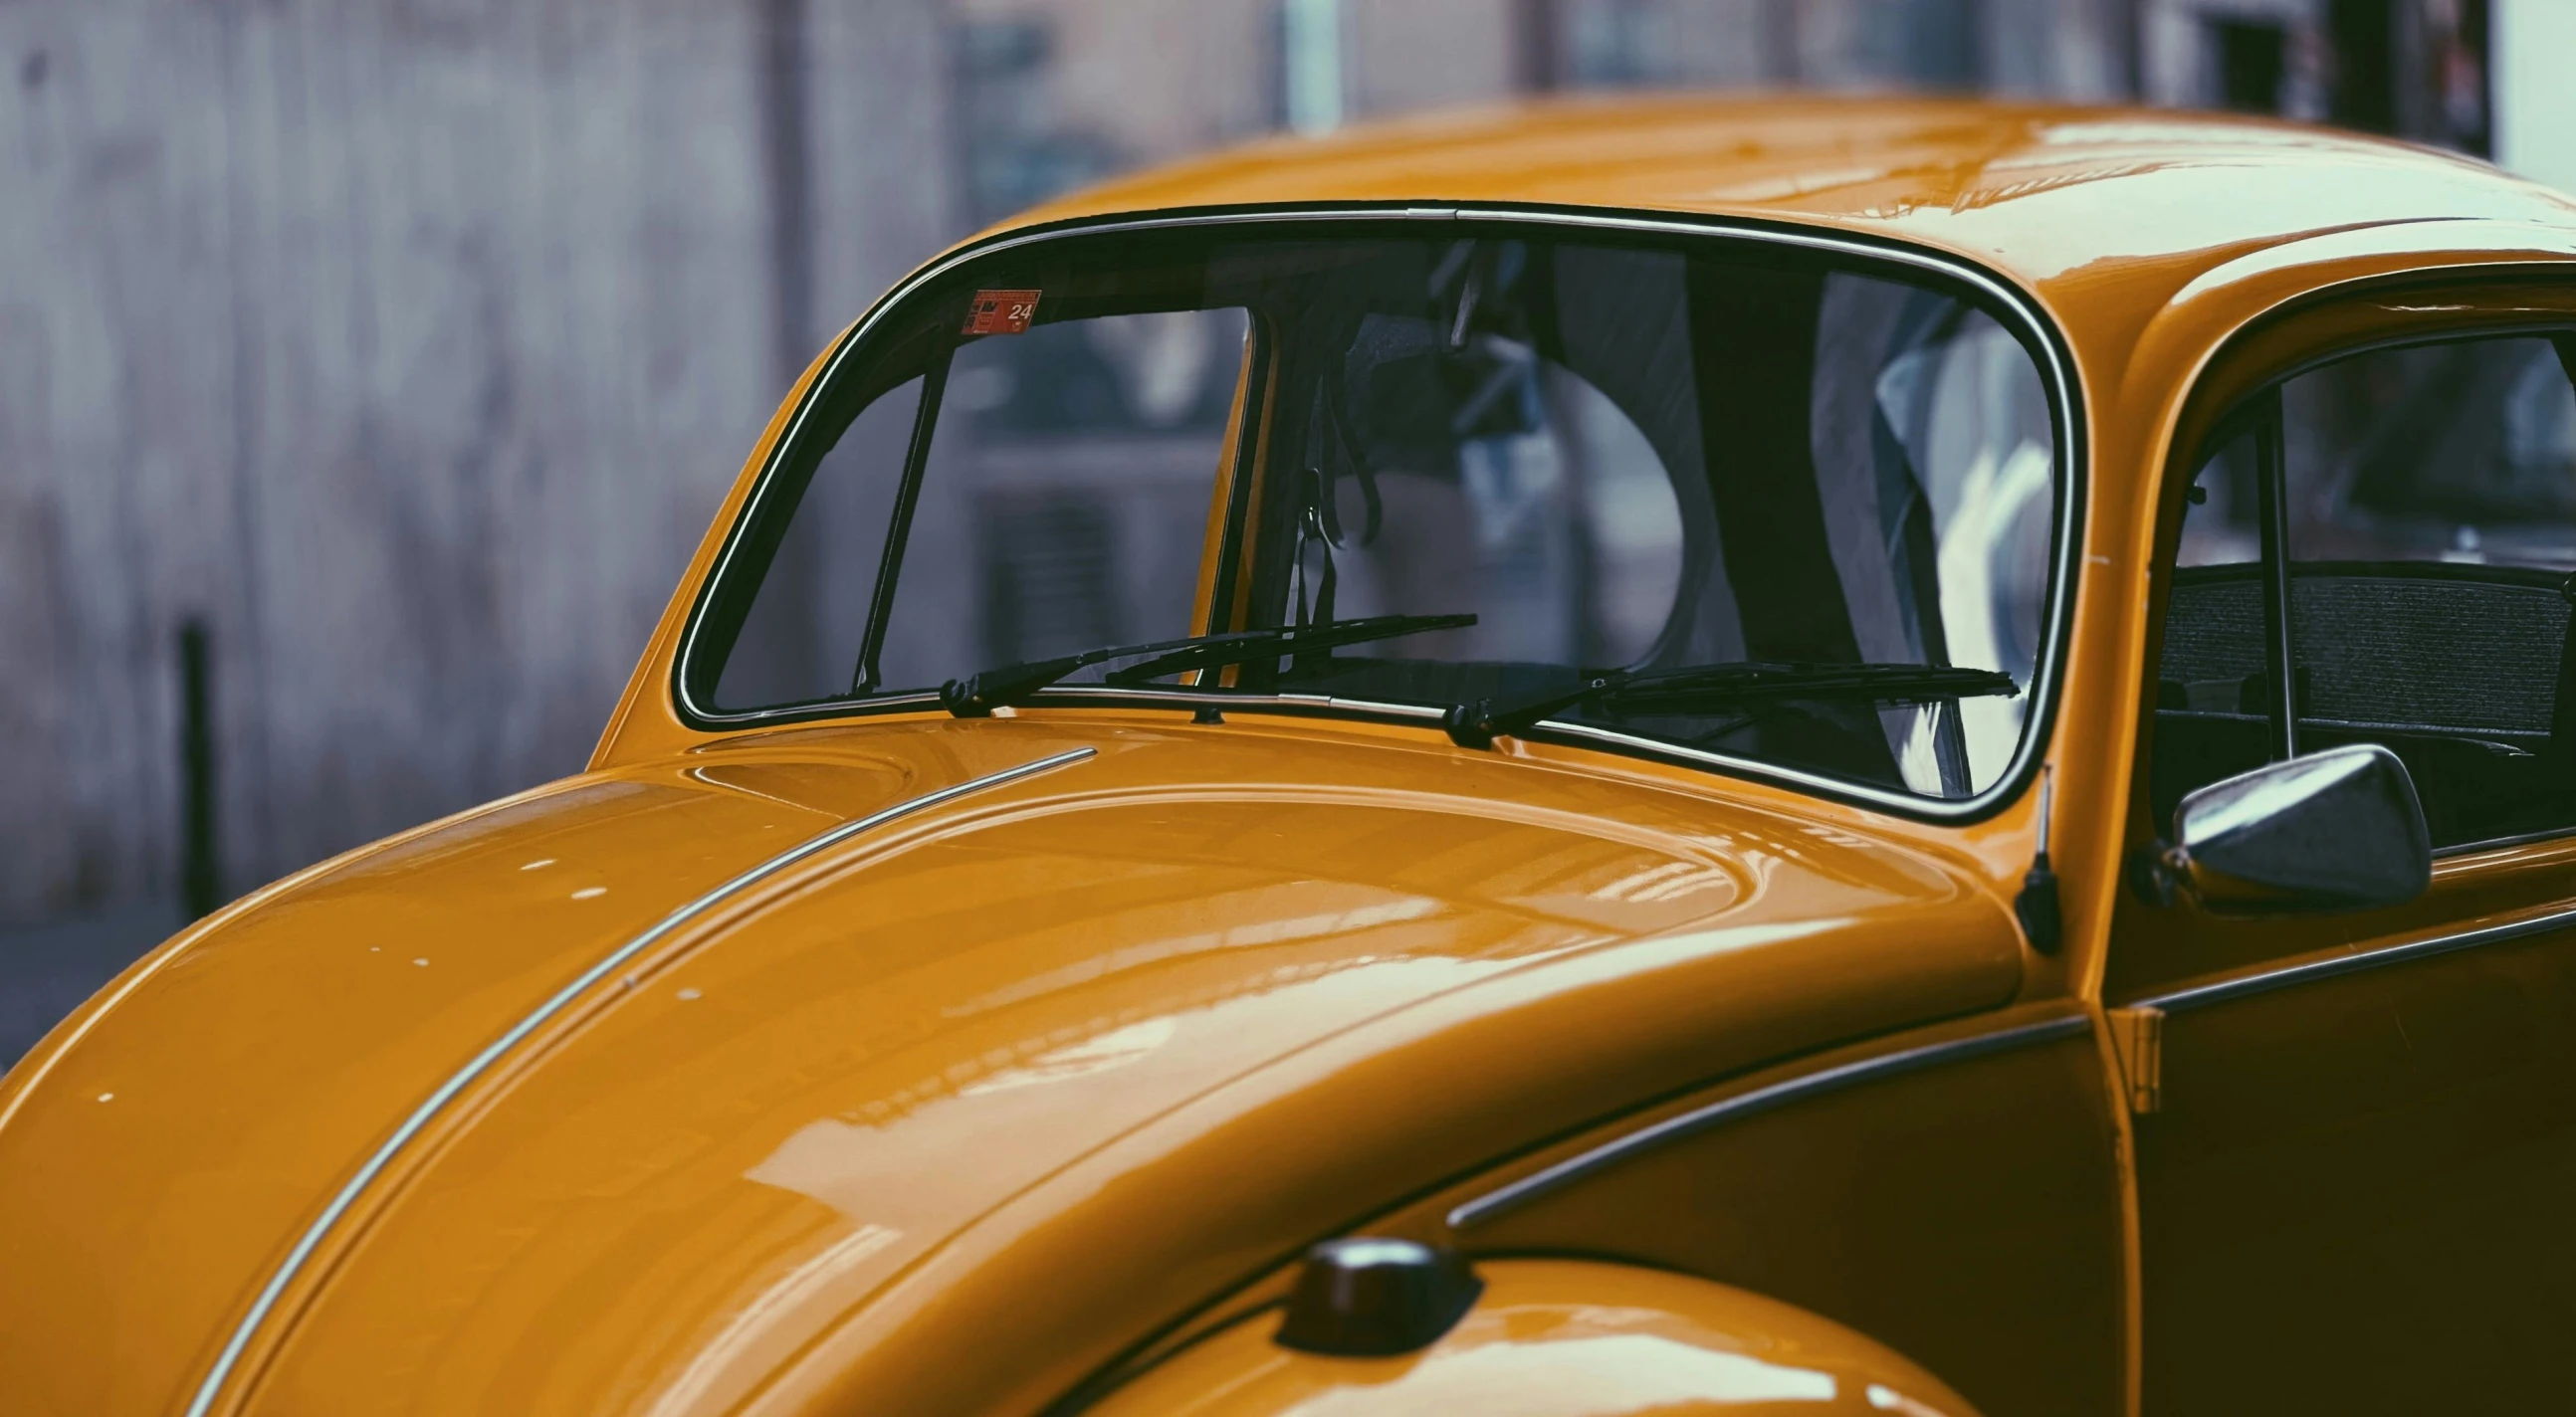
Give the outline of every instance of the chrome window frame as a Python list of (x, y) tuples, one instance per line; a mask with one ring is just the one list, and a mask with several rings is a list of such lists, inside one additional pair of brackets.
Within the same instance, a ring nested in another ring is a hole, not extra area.
[[(2089, 484), (2082, 388), (2068, 344), (2033, 295), (1993, 270), (1952, 254), (1904, 242), (1751, 219), (1507, 204), (1279, 204), (1079, 218), (1007, 231), (957, 248), (899, 282), (847, 331), (810, 384), (726, 533), (716, 560), (695, 590), (668, 685), (680, 721), (698, 732), (727, 732), (940, 708), (936, 693), (873, 695), (731, 712), (694, 702), (688, 686), (713, 588), (725, 582), (736, 553), (820, 400), (898, 307), (961, 266), (996, 254), (1060, 239), (1213, 226), (1300, 225), (1329, 222), (1509, 225), (1768, 244), (1926, 272), (1973, 289), (2018, 323), (2049, 400), (2055, 435), (2056, 522), (2039, 651), (2025, 700), (2030, 706), (2014, 756), (1991, 787), (1963, 799), (1926, 797), (1585, 724), (1550, 719), (1517, 737), (1589, 747), (1782, 786), (1819, 797), (1936, 823), (1967, 824), (1995, 814), (2028, 787), (2052, 733), (2068, 656)], [(1260, 711), (1440, 725), (1443, 709), (1428, 705), (1303, 694), (1228, 694), (1220, 701), (1185, 690), (1071, 685), (1052, 687), (1029, 707), (1092, 703)]]

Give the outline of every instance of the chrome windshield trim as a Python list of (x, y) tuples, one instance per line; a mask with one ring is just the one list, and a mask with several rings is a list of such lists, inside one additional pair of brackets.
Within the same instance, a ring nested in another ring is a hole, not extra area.
[(492, 1041), (429, 1095), (359, 1167), (315, 1218), (266, 1281), (200, 1383), (185, 1417), (206, 1417), (249, 1344), (287, 1288), (335, 1226), (403, 1148), (476, 1079), (544, 1023), (642, 951), (734, 894), (855, 836), (940, 804), (1092, 758), (1098, 750), (1085, 746), (989, 774), (918, 796), (824, 831), (760, 863), (674, 909), (647, 930), (605, 956)]
[(2523, 919), (2297, 963), (2256, 973), (2122, 1001), (2120, 1007), (2153, 1008), (2169, 1014), (2215, 1005), (2295, 985), (2414, 961), (2576, 926), (2576, 907)]
[(1967, 1060), (2038, 1042), (2074, 1036), (2092, 1028), (2089, 1015), (2077, 1013), (1961, 1039), (1948, 1040), (1834, 1066), (1742, 1093), (1643, 1127), (1456, 1206), (1444, 1217), (1451, 1230), (1463, 1231), (1489, 1221), (1536, 1198), (1571, 1185), (1662, 1146), (1799, 1100), (1943, 1063)]
[[(2031, 707), (2013, 757), (1987, 790), (1959, 799), (1935, 798), (1549, 719), (1543, 732), (1625, 753), (1708, 767), (1921, 820), (1962, 823), (1981, 819), (2017, 799), (2032, 779), (2053, 727), (2068, 650), (2087, 496), (2085, 410), (2081, 386), (2060, 332), (2042, 313), (2033, 295), (1971, 259), (1893, 237), (1873, 238), (1738, 217), (1484, 204), (1469, 206), (1281, 206), (1082, 219), (1006, 233), (952, 252), (899, 281), (843, 336), (774, 445), (695, 595), (674, 660), (670, 690), (682, 720), (695, 728), (724, 731), (865, 715), (869, 701), (856, 699), (730, 713), (697, 703), (690, 694), (691, 671), (711, 588), (726, 578), (746, 527), (759, 511), (788, 452), (802, 437), (818, 398), (895, 309), (920, 290), (965, 264), (1033, 244), (1096, 235), (1216, 226), (1342, 222), (1500, 223), (1759, 242), (1927, 271), (1978, 290), (2018, 322), (2035, 354), (2055, 418), (2056, 508), (2055, 547), (2038, 657), (2023, 701)], [(1437, 720), (1421, 708), (1325, 699), (1318, 707)]]
[[(1432, 705), (1315, 694), (1214, 691), (1144, 686), (1084, 685), (1051, 685), (1015, 707), (1023, 712), (1031, 709), (1128, 706), (1316, 716), (1331, 715), (1439, 726), (1445, 721), (1446, 709)], [(1561, 741), (1583, 746), (1604, 745), (1628, 755), (1785, 785), (1828, 799), (1853, 799), (1911, 809), (1927, 801), (1760, 760), (1740, 758), (1579, 721), (1548, 719), (1518, 737), (1526, 741)], [(796, 721), (800, 724), (839, 721), (942, 707), (936, 694), (904, 693), (837, 702)]]

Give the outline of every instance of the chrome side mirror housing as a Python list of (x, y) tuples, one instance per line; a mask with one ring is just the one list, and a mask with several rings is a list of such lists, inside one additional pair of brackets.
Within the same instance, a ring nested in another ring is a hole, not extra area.
[(2232, 916), (2360, 910), (2402, 904), (2419, 896), (2430, 884), (2430, 834), (2411, 778), (2398, 756), (2379, 744), (2357, 744), (2281, 761), (2205, 786), (2185, 796), (2176, 812), (2173, 840), (2156, 865), (2159, 882), (2212, 914)]

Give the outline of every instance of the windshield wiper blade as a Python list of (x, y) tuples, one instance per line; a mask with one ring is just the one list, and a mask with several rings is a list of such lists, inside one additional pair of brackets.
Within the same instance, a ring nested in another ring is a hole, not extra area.
[(957, 717), (986, 717), (997, 707), (1016, 704), (1085, 667), (1116, 659), (1152, 654), (1156, 658), (1114, 672), (1106, 678), (1111, 685), (1132, 685), (1166, 674), (1246, 663), (1298, 651), (1329, 648), (1477, 624), (1475, 614), (1377, 616), (1310, 625), (1227, 632), (1156, 642), (1096, 648), (1071, 655), (1023, 662), (947, 681), (939, 691), (942, 704)]
[(1209, 637), (1200, 644), (1186, 646), (1149, 661), (1120, 669), (1105, 677), (1108, 683), (1123, 685), (1190, 670), (1219, 667), (1309, 650), (1320, 650), (1440, 630), (1475, 626), (1479, 617), (1471, 613), (1433, 615), (1386, 615)]
[(1562, 711), (1598, 700), (1620, 707), (1688, 712), (1698, 705), (1734, 705), (1771, 699), (1857, 699), (1882, 703), (1944, 701), (1956, 698), (2018, 695), (2021, 686), (2008, 675), (1986, 669), (1887, 663), (1821, 664), (1745, 661), (1648, 672), (1606, 671), (1593, 674), (1576, 687), (1510, 700), (1485, 700), (1453, 706), (1444, 717), (1444, 729), (1462, 746), (1486, 748), (1499, 736), (1519, 734)]

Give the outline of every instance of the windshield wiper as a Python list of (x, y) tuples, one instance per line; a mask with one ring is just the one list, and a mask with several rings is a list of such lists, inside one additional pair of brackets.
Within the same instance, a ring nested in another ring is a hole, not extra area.
[(1744, 661), (1644, 672), (1611, 671), (1596, 673), (1576, 687), (1507, 700), (1488, 699), (1452, 706), (1444, 717), (1444, 729), (1461, 746), (1489, 748), (1495, 737), (1518, 734), (1564, 710), (1599, 700), (1614, 707), (1687, 713), (1705, 706), (1731, 706), (1771, 699), (1856, 699), (1885, 703), (1941, 701), (1962, 697), (2017, 696), (2019, 683), (2001, 672), (1973, 668), (1884, 663), (1820, 664)]
[(1228, 632), (1138, 644), (1101, 647), (1071, 655), (1022, 662), (947, 681), (939, 691), (941, 702), (956, 717), (984, 717), (995, 708), (1019, 703), (1081, 669), (1110, 660), (1150, 654), (1156, 658), (1110, 673), (1107, 683), (1127, 686), (1167, 674), (1278, 658), (1293, 651), (1317, 650), (1477, 624), (1475, 614), (1378, 616), (1308, 625)]

